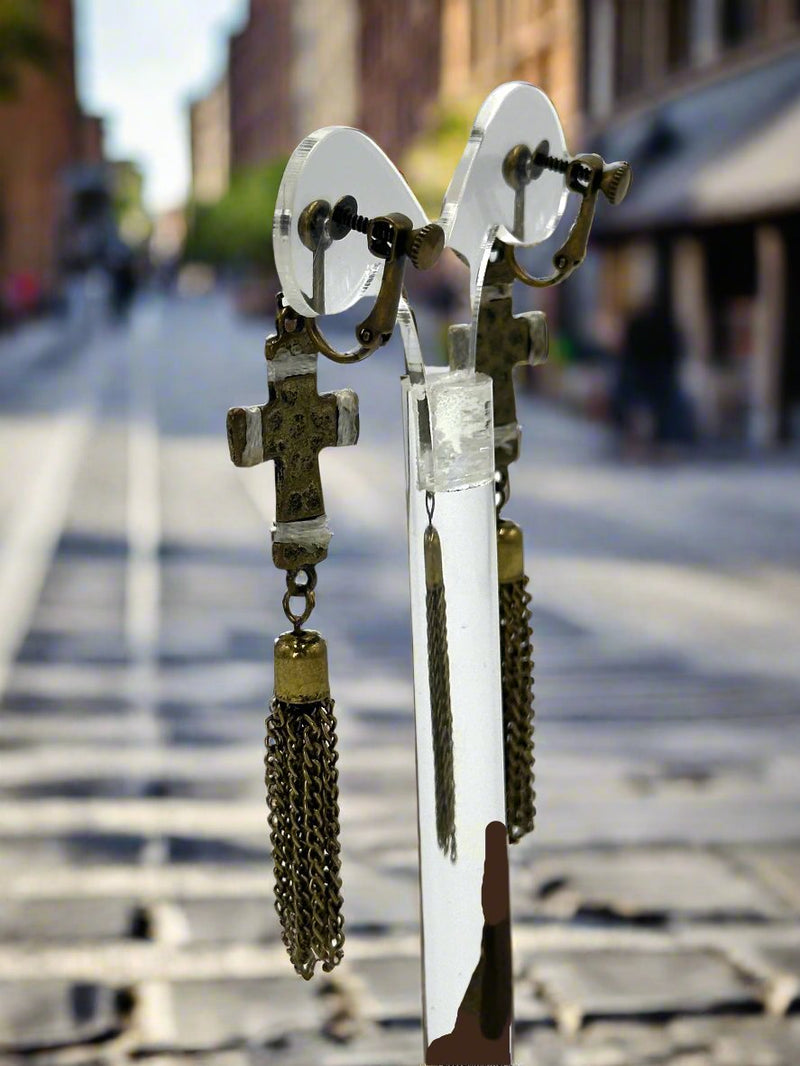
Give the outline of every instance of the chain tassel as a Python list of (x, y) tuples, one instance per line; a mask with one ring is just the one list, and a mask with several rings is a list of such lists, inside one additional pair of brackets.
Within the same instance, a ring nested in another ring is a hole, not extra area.
[(453, 739), (445, 591), (440, 538), (432, 522), (434, 498), (428, 493), (427, 503), (429, 523), (424, 536), (429, 691), (431, 707), (434, 762), (437, 841), (440, 848), (454, 862), (457, 856), (455, 825), (455, 791), (453, 761)]
[(275, 690), (266, 724), (266, 781), (275, 881), (275, 904), (282, 928), (282, 938), (297, 973), (308, 981), (319, 961), (328, 973), (343, 959), (344, 931), (341, 894), (336, 720), (329, 690), (326, 643), (316, 632), (298, 629), (282, 635), (275, 641)]
[(530, 601), (531, 597), (527, 590), (528, 578), (525, 574), (522, 531), (515, 523), (502, 519), (498, 524), (498, 561), (503, 715), (505, 764), (506, 814), (509, 842), (514, 843), (533, 830), (535, 816), (534, 755), (533, 658)]

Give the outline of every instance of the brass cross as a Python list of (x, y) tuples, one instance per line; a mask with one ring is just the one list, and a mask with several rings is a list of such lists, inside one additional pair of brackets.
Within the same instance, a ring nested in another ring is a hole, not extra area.
[(273, 560), (279, 568), (294, 569), (320, 562), (325, 558), (331, 534), (327, 524), (319, 465), (319, 453), (324, 447), (356, 444), (359, 432), (358, 401), (356, 394), (348, 389), (320, 395), (317, 391), (317, 366), (318, 350), (301, 319), (289, 308), (284, 308), (278, 314), (278, 334), (267, 339), (265, 350), (268, 367), (269, 402), (257, 406), (231, 408), (228, 413), (227, 425), (230, 454), (235, 465), (245, 467), (271, 460), (275, 463), (276, 520), (273, 530)]
[(519, 444), (513, 372), (515, 367), (523, 364), (536, 365), (547, 360), (548, 338), (546, 320), (542, 312), (524, 312), (518, 315), (513, 315), (511, 290), (513, 278), (502, 256), (494, 263), (490, 263), (486, 271), (478, 319), (476, 357), (476, 371), (489, 375), (493, 382), (493, 407), (494, 415), (496, 466), (504, 467), (519, 457)]
[[(504, 469), (519, 456), (520, 432), (517, 420), (513, 371), (517, 365), (536, 365), (547, 360), (548, 336), (545, 314), (535, 311), (514, 315), (512, 309), (512, 284), (514, 279), (504, 255), (498, 255), (497, 260), (488, 264), (480, 299), (476, 343), (475, 370), (491, 377), (493, 384), (493, 408), (496, 469)], [(463, 368), (468, 364), (471, 326), (459, 324), (450, 326), (448, 336), (451, 368)]]

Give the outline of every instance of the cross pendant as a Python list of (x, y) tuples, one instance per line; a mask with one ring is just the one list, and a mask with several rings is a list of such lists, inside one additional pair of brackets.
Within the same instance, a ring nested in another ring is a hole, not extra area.
[(319, 467), (319, 453), (324, 447), (352, 445), (357, 442), (359, 430), (358, 398), (350, 388), (320, 395), (317, 391), (317, 370), (318, 348), (308, 333), (304, 321), (289, 308), (281, 308), (277, 321), (278, 334), (268, 338), (265, 347), (268, 370), (268, 402), (259, 406), (230, 408), (227, 419), (228, 440), (231, 458), (235, 465), (245, 467), (271, 460), (275, 463), (276, 519), (272, 531), (272, 554), (276, 567), (289, 570), (317, 564), (326, 557), (331, 534), (327, 521)]
[(519, 457), (521, 431), (517, 421), (513, 370), (518, 365), (538, 365), (546, 360), (548, 352), (548, 333), (544, 312), (534, 311), (514, 315), (512, 309), (512, 275), (503, 256), (499, 255), (496, 261), (488, 265), (481, 294), (477, 333), (476, 371), (489, 375), (493, 382), (493, 403), (495, 434), (495, 466), (502, 470)]

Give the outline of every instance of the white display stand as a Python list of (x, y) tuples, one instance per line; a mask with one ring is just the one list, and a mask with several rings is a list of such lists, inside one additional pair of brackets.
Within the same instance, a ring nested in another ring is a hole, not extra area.
[[(418, 405), (414, 388), (407, 379), (402, 383), (406, 457), (410, 580), (414, 676), (421, 896), (424, 1048), (464, 1026), (465, 996), (481, 959), (487, 915), (487, 894), (489, 911), (502, 895), (503, 863), (506, 867), (505, 904), (508, 908), (501, 695), (494, 478), (488, 477), (469, 487), (435, 493), (434, 523), (440, 535), (447, 605), (456, 819), (456, 859), (441, 851), (437, 842), (434, 776), (435, 770), (428, 674), (425, 567), (422, 541), (428, 522), (425, 491), (419, 488), (419, 448)], [(491, 1063), (511, 1063), (511, 993), (508, 973), (508, 1023), (499, 1039), (506, 1051), (492, 1056)], [(428, 385), (447, 371), (427, 369)], [(482, 994), (503, 998), (505, 990), (487, 987)], [(460, 1061), (434, 1057), (426, 1061)]]

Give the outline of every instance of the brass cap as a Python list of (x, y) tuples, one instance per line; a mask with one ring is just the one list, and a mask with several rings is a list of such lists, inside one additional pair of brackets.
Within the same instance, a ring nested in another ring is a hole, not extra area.
[(435, 527), (428, 526), (425, 531), (424, 538), (424, 556), (426, 588), (430, 590), (440, 587), (443, 583), (443, 571), (441, 545), (439, 535)]
[(497, 530), (498, 562), (498, 579), (500, 584), (511, 583), (520, 580), (524, 577), (524, 550), (522, 529), (515, 523), (508, 520), (501, 520), (498, 525)]
[(330, 697), (326, 641), (317, 632), (301, 630), (282, 634), (274, 642), (274, 694), (277, 699), (291, 703), (314, 703)]

